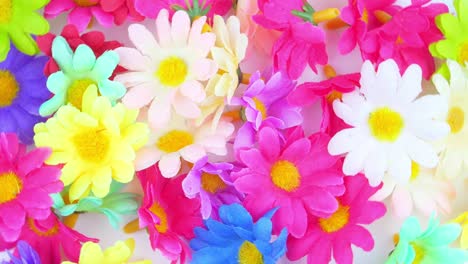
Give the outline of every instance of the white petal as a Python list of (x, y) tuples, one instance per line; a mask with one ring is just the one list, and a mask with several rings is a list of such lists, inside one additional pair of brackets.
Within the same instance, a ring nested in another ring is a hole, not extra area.
[(364, 167), (364, 172), (366, 176), (369, 180), (369, 184), (372, 186), (376, 186), (380, 184), (384, 176), (384, 172), (386, 171), (387, 167), (387, 159), (386, 154), (384, 149), (379, 148), (375, 148), (371, 153), (369, 153), (368, 157), (365, 162)]
[(214, 61), (209, 59), (204, 58), (199, 60), (193, 65), (193, 70), (195, 75), (198, 81), (199, 80), (204, 81), (209, 79), (210, 78), (217, 72), (218, 68), (215, 62)]
[(424, 140), (432, 141), (442, 139), (450, 133), (450, 127), (447, 123), (439, 121), (429, 120), (423, 120), (419, 121), (415, 121), (411, 122), (410, 126), (412, 131), (414, 135)]
[(118, 53), (119, 57), (119, 65), (129, 70), (134, 71), (140, 71), (142, 72), (147, 71), (150, 64), (150, 62), (147, 57), (145, 57), (136, 49), (124, 47), (120, 47), (115, 50)]
[(402, 219), (406, 218), (406, 217), (410, 216), (411, 212), (412, 212), (413, 204), (412, 198), (408, 190), (402, 187), (397, 185), (393, 193), (392, 198), (392, 208), (394, 209), (395, 215)]
[(182, 94), (186, 97), (190, 98), (192, 101), (197, 102), (201, 102), (205, 99), (206, 95), (203, 85), (199, 82), (194, 80), (192, 81), (188, 81), (181, 85), (180, 90)]
[(394, 148), (390, 149), (389, 154), (388, 174), (400, 184), (405, 184), (409, 181), (411, 174), (411, 160), (406, 152), (394, 145)]
[(412, 119), (420, 120), (425, 119), (431, 119), (439, 117), (446, 113), (448, 108), (447, 102), (442, 96), (438, 95), (426, 95), (414, 101), (410, 106), (409, 112)]
[(399, 102), (404, 103), (408, 103), (414, 101), (419, 94), (421, 93), (422, 89), (422, 71), (420, 67), (415, 64), (411, 64), (407, 69), (403, 75), (400, 86), (398, 88), (397, 95)]
[(177, 95), (174, 99), (173, 104), (175, 111), (182, 116), (187, 118), (194, 119), (198, 118), (201, 114), (201, 109), (192, 101), (186, 97)]
[(150, 103), (153, 99), (155, 96), (155, 89), (154, 85), (146, 83), (144, 84), (138, 85), (130, 89), (125, 95), (122, 100), (123, 104), (129, 108), (136, 109), (138, 109)]
[(438, 157), (434, 149), (427, 143), (418, 138), (411, 136), (411, 139), (407, 141), (406, 148), (407, 146), (407, 152), (410, 158), (422, 166), (428, 168), (433, 168), (437, 165), (438, 161)]
[(178, 11), (173, 15), (172, 19), (171, 30), (171, 34), (175, 47), (185, 47), (187, 44), (191, 21), (187, 13), (183, 11)]
[(333, 103), (333, 109), (336, 115), (349, 125), (353, 126), (357, 126), (358, 124), (358, 113), (354, 112), (352, 108), (348, 105), (336, 99)]
[(382, 188), (378, 190), (375, 194), (371, 196), (370, 200), (377, 201), (382, 201), (384, 200), (391, 195), (395, 187), (395, 183), (392, 178), (387, 175), (385, 175), (383, 180), (383, 184)]
[(160, 161), (159, 162), (159, 168), (163, 177), (170, 178), (175, 177), (179, 171), (181, 167), (180, 154), (176, 152), (174, 153), (167, 154), (162, 156)]
[(149, 109), (148, 112), (148, 120), (151, 126), (155, 128), (158, 128), (163, 127), (169, 122), (171, 115), (171, 108), (170, 101), (165, 98), (156, 97), (151, 104)]
[(345, 158), (343, 166), (343, 173), (346, 175), (355, 175), (363, 170), (365, 161), (368, 156), (370, 151), (374, 146), (373, 147), (369, 140), (359, 148), (357, 148), (348, 153), (348, 154)]
[(180, 150), (180, 153), (181, 155), (184, 159), (185, 160), (189, 162), (194, 163), (206, 155), (205, 151), (203, 147), (197, 144), (192, 144), (194, 145), (187, 146)]
[(333, 137), (329, 142), (328, 146), (328, 150), (331, 155), (338, 155), (350, 152), (351, 151), (359, 146), (363, 140), (361, 130), (357, 128), (347, 128), (349, 129), (344, 129), (336, 133)]
[(128, 29), (129, 33), (129, 37), (132, 42), (135, 46), (142, 54), (147, 56), (153, 59), (157, 58), (158, 51), (160, 47), (153, 35), (146, 27), (140, 24), (131, 24)]
[(376, 78), (376, 74), (374, 66), (371, 61), (367, 60), (368, 61), (365, 61), (361, 69), (361, 80), (360, 78), (361, 89), (360, 89), (363, 94), (367, 94), (369, 89), (375, 89)]
[(171, 27), (169, 21), (169, 14), (167, 10), (166, 9), (162, 9), (159, 13), (157, 18), (156, 21), (157, 35), (159, 43), (162, 48), (170, 48), (172, 43), (171, 33)]
[(152, 146), (148, 146), (141, 149), (137, 152), (137, 155), (135, 161), (135, 166), (137, 171), (143, 170), (153, 165), (157, 162), (158, 162), (161, 157), (161, 152), (154, 147)]

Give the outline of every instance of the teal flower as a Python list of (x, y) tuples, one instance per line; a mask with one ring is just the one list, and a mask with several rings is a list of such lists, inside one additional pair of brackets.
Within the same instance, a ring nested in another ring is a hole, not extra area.
[(60, 67), (60, 71), (50, 75), (47, 81), (47, 88), (55, 95), (40, 106), (39, 112), (41, 116), (49, 116), (56, 112), (60, 107), (69, 103), (81, 110), (82, 94), (91, 85), (96, 85), (101, 95), (108, 97), (113, 104), (126, 93), (126, 89), (122, 83), (109, 80), (113, 73), (119, 62), (119, 55), (114, 51), (107, 51), (98, 58), (96, 58), (92, 49), (88, 46), (83, 44), (78, 46), (75, 52), (73, 52), (66, 40), (62, 36), (57, 36), (54, 40), (52, 46), (52, 55), (54, 59)]
[(466, 251), (459, 249), (449, 247), (449, 245), (457, 239), (461, 232), (461, 227), (457, 224), (447, 224), (439, 226), (439, 222), (433, 215), (430, 219), (427, 229), (423, 231), (416, 217), (409, 217), (403, 224), (400, 231), (398, 244), (385, 264), (437, 264), (441, 263), (462, 264), (468, 261), (468, 255)]

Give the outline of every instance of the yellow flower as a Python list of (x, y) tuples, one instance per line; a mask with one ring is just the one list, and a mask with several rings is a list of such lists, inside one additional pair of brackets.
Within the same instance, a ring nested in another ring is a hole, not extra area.
[[(82, 246), (81, 250), (78, 264), (121, 264), (125, 263), (130, 264), (149, 264), (152, 262), (150, 260), (146, 260), (134, 262), (128, 262), (133, 253), (135, 247), (135, 243), (134, 239), (128, 239), (125, 241), (120, 241), (116, 242), (114, 246), (108, 248), (103, 252), (101, 248), (97, 243), (87, 242)], [(76, 263), (66, 261), (61, 264), (74, 264)]]
[(148, 139), (149, 129), (145, 123), (135, 123), (139, 111), (129, 110), (119, 103), (113, 107), (107, 97), (98, 96), (97, 87), (93, 84), (84, 93), (82, 103), (82, 111), (69, 104), (60, 108), (55, 115), (46, 122), (37, 124), (34, 129), (36, 135), (34, 139), (37, 147), (48, 147), (52, 149), (52, 153), (46, 163), (51, 165), (64, 164), (61, 179), (65, 186), (71, 185), (69, 195), (71, 201), (85, 197), (92, 191), (95, 196), (101, 198), (107, 195), (112, 179), (122, 183), (130, 182), (133, 178), (135, 171), (134, 167), (135, 151), (145, 145)]
[(455, 222), (461, 225), (462, 229), (462, 233), (460, 239), (460, 247), (463, 249), (468, 249), (468, 211), (466, 211), (456, 218), (454, 221)]

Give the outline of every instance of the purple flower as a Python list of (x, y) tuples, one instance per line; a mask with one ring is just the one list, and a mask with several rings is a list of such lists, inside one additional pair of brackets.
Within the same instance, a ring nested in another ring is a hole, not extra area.
[(267, 126), (279, 129), (285, 129), (300, 125), (302, 122), (302, 116), (300, 112), (300, 107), (294, 106), (288, 103), (287, 98), (290, 92), (294, 89), (296, 84), (284, 74), (280, 72), (274, 73), (266, 83), (261, 77), (260, 73), (256, 72), (250, 79), (250, 83), (243, 95), (239, 98), (233, 98), (233, 104), (242, 106), (244, 110), (245, 123), (239, 130), (233, 146), (236, 150), (240, 148), (253, 145), (255, 141), (255, 136), (262, 126)]
[(211, 217), (217, 219), (218, 217), (217, 213), (220, 206), (233, 203), (240, 202), (241, 195), (235, 188), (230, 178), (230, 173), (234, 167), (231, 163), (214, 163), (208, 162), (208, 157), (206, 156), (196, 162), (191, 170), (183, 181), (182, 186), (185, 194), (188, 198), (192, 199), (199, 196), (201, 203), (201, 212), (203, 219), (207, 219)]
[(36, 123), (44, 121), (44, 118), (40, 117), (38, 110), (41, 104), (51, 97), (46, 85), (47, 78), (43, 75), (43, 69), (47, 61), (47, 57), (37, 57), (25, 55), (12, 46), (7, 58), (0, 65), (0, 132), (12, 132), (18, 135), (22, 143), (28, 144), (32, 144), (34, 135), (33, 128)]
[(23, 241), (19, 241), (17, 244), (16, 249), (16, 255), (20, 255), (18, 256), (14, 256), (9, 252), (8, 252), (10, 259), (9, 261), (3, 261), (2, 264), (41, 264), (41, 262), (40, 258), (38, 254), (27, 242)]

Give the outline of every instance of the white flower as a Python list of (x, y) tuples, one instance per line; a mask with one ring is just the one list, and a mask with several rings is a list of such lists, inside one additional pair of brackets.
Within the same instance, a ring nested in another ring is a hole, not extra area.
[(410, 179), (412, 160), (424, 167), (433, 168), (438, 164), (438, 155), (429, 142), (440, 139), (448, 134), (450, 129), (449, 124), (433, 119), (447, 110), (447, 102), (439, 95), (427, 95), (416, 99), (421, 92), (421, 68), (417, 65), (411, 65), (401, 77), (397, 64), (392, 60), (387, 60), (380, 64), (377, 73), (369, 61), (364, 62), (361, 72), (361, 89), (344, 95), (341, 101), (335, 99), (333, 106), (335, 113), (348, 124), (352, 127), (338, 132), (331, 140), (328, 146), (330, 154), (335, 155), (346, 154), (343, 166), (343, 172), (347, 175), (355, 175), (363, 170), (371, 185), (375, 186), (379, 184), (386, 172), (397, 181), (406, 182)]

